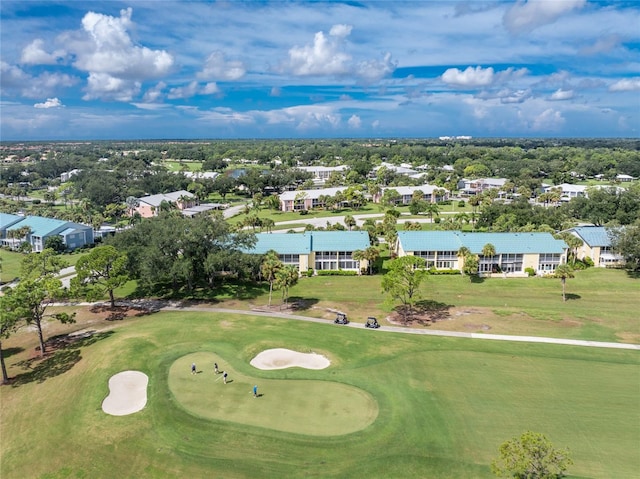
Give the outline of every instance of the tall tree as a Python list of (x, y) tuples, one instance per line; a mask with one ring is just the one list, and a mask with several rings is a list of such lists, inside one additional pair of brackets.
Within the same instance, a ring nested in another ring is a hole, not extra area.
[(488, 258), (491, 262), (489, 273), (493, 272), (493, 268), (494, 264), (493, 262), (493, 258), (496, 254), (496, 250), (494, 245), (490, 243), (488, 243), (483, 246), (482, 252), (481, 250), (481, 255), (486, 259)]
[[(7, 296), (0, 296), (0, 341), (9, 337), (18, 327), (19, 323), (19, 319), (16, 315), (12, 314), (13, 310), (13, 306), (10, 300), (7, 300)], [(0, 366), (2, 370), (2, 384), (6, 384), (8, 381), (8, 375), (3, 353), (1, 341), (0, 344)]]
[(640, 219), (633, 224), (610, 230), (611, 243), (613, 250), (624, 257), (625, 261), (625, 266), (632, 271), (640, 271)]
[(278, 276), (278, 272), (284, 267), (283, 263), (279, 260), (277, 252), (273, 250), (269, 250), (264, 256), (261, 266), (261, 273), (264, 279), (268, 281), (270, 286), (269, 293), (269, 298), (268, 305), (271, 306), (272, 294), (274, 284)]
[(403, 315), (405, 315), (405, 319), (412, 316), (414, 302), (419, 296), (419, 289), (422, 282), (429, 273), (424, 269), (425, 263), (424, 259), (417, 256), (402, 256), (389, 262), (389, 269), (382, 279), (382, 288), (384, 292), (390, 295), (392, 299), (399, 300), (403, 306)]
[(468, 254), (464, 256), (463, 272), (468, 275), (471, 281), (473, 279), (472, 275), (477, 274), (479, 266), (479, 260), (477, 255), (472, 254)]
[(288, 302), (289, 292), (290, 287), (296, 284), (298, 280), (299, 276), (298, 269), (295, 265), (286, 265), (279, 269), (276, 273), (275, 284), (276, 288), (282, 290), (282, 295), (283, 301), (286, 307)]
[(574, 278), (574, 273), (572, 268), (567, 264), (558, 265), (554, 273), (554, 277), (561, 279), (562, 289), (562, 293), (563, 301), (566, 301), (566, 295), (565, 290), (566, 284), (566, 280), (570, 278)]
[(520, 479), (559, 479), (565, 476), (566, 469), (573, 463), (570, 457), (568, 449), (557, 449), (552, 444), (543, 434), (527, 431), (521, 435), (503, 443), (499, 449), (499, 457), (492, 462), (491, 468), (493, 473), (499, 477), (508, 477)]
[(118, 252), (115, 247), (109, 245), (94, 247), (88, 255), (84, 256), (78, 260), (75, 267), (77, 275), (72, 281), (72, 286), (76, 287), (82, 296), (90, 300), (94, 300), (102, 298), (105, 293), (108, 293), (110, 301), (111, 307), (115, 308), (115, 301), (114, 290), (126, 283), (128, 279), (127, 267), (127, 255), (123, 252)]

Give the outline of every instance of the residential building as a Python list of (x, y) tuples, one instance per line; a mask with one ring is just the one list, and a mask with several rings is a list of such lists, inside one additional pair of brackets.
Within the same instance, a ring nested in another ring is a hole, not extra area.
[[(0, 213), (0, 241), (3, 246), (7, 246), (13, 249), (17, 249), (21, 243), (26, 242), (31, 245), (32, 251), (39, 252), (43, 250), (45, 246), (46, 238), (59, 235), (68, 249), (72, 250), (94, 243), (94, 233), (91, 226), (60, 220), (35, 216), (19, 216)], [(24, 227), (28, 234), (20, 238), (13, 238), (11, 232), (19, 230)]]
[(194, 207), (197, 203), (196, 196), (188, 191), (182, 190), (171, 192), (171, 193), (151, 195), (139, 198), (138, 199), (138, 205), (135, 209), (135, 212), (139, 213), (141, 217), (146, 218), (157, 216), (160, 210), (160, 205), (165, 202), (175, 205), (179, 210), (183, 210)]
[(632, 176), (624, 174), (617, 174), (615, 180), (621, 182), (630, 182), (634, 180), (634, 179)]
[(557, 189), (561, 192), (561, 201), (569, 201), (573, 198), (583, 196), (587, 196), (586, 190), (588, 186), (563, 183), (563, 184), (553, 186), (551, 185), (543, 185), (543, 192), (548, 192), (552, 190)]
[(347, 187), (334, 187), (332, 188), (327, 188), (308, 190), (301, 190), (287, 191), (279, 195), (281, 210), (285, 212), (292, 211), (298, 211), (307, 210), (318, 207), (323, 206), (323, 203), (320, 197), (333, 197), (339, 192), (345, 191)]
[[(457, 252), (464, 246), (473, 254), (479, 256), (479, 274), (498, 272), (511, 277), (526, 276), (525, 268), (532, 268), (538, 275), (552, 274), (559, 264), (565, 263), (567, 246), (563, 241), (555, 239), (550, 233), (467, 233), (459, 231), (399, 231), (395, 253), (399, 256), (412, 255), (424, 258), (428, 268), (462, 270), (465, 261)], [(481, 254), (486, 244), (494, 245), (496, 255), (486, 257)]]
[(504, 178), (489, 178), (467, 179), (463, 179), (458, 182), (458, 188), (463, 194), (472, 195), (479, 194), (489, 189), (501, 189), (506, 184), (508, 180)]
[(615, 253), (612, 248), (611, 243), (610, 230), (604, 227), (596, 226), (580, 226), (569, 230), (572, 234), (583, 241), (583, 245), (577, 249), (577, 256), (580, 260), (588, 257), (592, 260), (595, 266), (602, 267), (608, 267), (617, 266), (623, 264), (624, 260), (623, 256)]
[(368, 267), (366, 260), (358, 261), (353, 259), (353, 252), (357, 250), (366, 250), (370, 245), (368, 233), (364, 231), (314, 231), (302, 233), (280, 234), (258, 233), (256, 237), (257, 241), (255, 247), (245, 252), (257, 254), (264, 254), (271, 250), (277, 251), (280, 261), (287, 265), (295, 265), (301, 274), (307, 272), (310, 268), (316, 271), (323, 270), (343, 270), (360, 272)]
[(410, 176), (419, 172), (412, 168), (407, 164), (400, 165), (400, 166), (385, 162), (382, 162), (380, 166), (375, 167), (373, 170), (373, 174), (375, 175), (379, 169), (383, 167), (399, 175), (403, 175)]
[(339, 166), (330, 167), (328, 166), (301, 166), (295, 167), (300, 170), (308, 172), (313, 174), (313, 178), (314, 183), (322, 185), (333, 173), (343, 173), (348, 170), (348, 166), (344, 165)]
[[(382, 188), (380, 193), (373, 196), (373, 203), (379, 203), (386, 190), (395, 190), (401, 196), (397, 203), (405, 205), (410, 203), (416, 190), (423, 192), (422, 199), (428, 202), (434, 203), (438, 201), (449, 200), (449, 191), (434, 185), (425, 184), (418, 186), (408, 186), (386, 187)], [(437, 196), (436, 193), (440, 193)]]

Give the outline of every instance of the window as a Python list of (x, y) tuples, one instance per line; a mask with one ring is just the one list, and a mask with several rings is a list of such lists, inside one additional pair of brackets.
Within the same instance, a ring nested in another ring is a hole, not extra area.
[(561, 258), (562, 254), (540, 254), (539, 259), (538, 270), (541, 271), (553, 272), (557, 267), (560, 263)]
[(523, 272), (523, 254), (501, 254), (501, 269), (505, 272)]
[(415, 251), (413, 255), (423, 258), (427, 260), (435, 260), (436, 256), (436, 252), (434, 251)]
[(284, 264), (287, 265), (292, 265), (299, 266), (299, 255), (297, 254), (280, 254), (282, 255), (278, 255), (279, 260)]
[(352, 252), (329, 252), (326, 251), (322, 252), (316, 252), (315, 257), (315, 270), (337, 270), (341, 269), (350, 270), (359, 270), (361, 262), (353, 260)]

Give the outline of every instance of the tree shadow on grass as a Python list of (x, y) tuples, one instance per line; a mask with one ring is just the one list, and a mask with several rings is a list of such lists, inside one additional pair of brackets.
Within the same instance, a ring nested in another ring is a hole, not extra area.
[(6, 348), (2, 349), (2, 355), (5, 359), (9, 357), (17, 354), (24, 351), (24, 348), (20, 347), (9, 347), (11, 348)]
[(570, 293), (566, 293), (565, 298), (566, 296), (566, 300), (576, 300), (581, 299), (581, 295), (577, 294)]
[(291, 296), (288, 300), (291, 311), (303, 311), (311, 309), (315, 305), (320, 301), (316, 298), (306, 298)]
[(395, 308), (398, 315), (397, 319), (401, 324), (406, 325), (419, 324), (424, 326), (428, 326), (439, 321), (450, 319), (450, 309), (454, 306), (431, 300), (422, 300), (415, 303), (411, 312), (405, 306), (401, 305)]
[(476, 283), (483, 283), (485, 280), (485, 278), (479, 275), (475, 274), (471, 275), (470, 276), (470, 282), (475, 284)]
[(626, 272), (627, 276), (632, 279), (640, 279), (640, 271), (629, 270), (629, 268)]
[(109, 331), (98, 333), (94, 331), (87, 331), (79, 334), (75, 333), (55, 336), (47, 340), (46, 345), (49, 352), (46, 353), (44, 358), (37, 357), (18, 362), (16, 365), (22, 368), (25, 372), (18, 374), (10, 381), (12, 386), (15, 387), (34, 382), (41, 383), (48, 379), (62, 374), (68, 371), (78, 362), (82, 359), (81, 352), (81, 348), (88, 346), (102, 339), (107, 338), (113, 334), (113, 331)]

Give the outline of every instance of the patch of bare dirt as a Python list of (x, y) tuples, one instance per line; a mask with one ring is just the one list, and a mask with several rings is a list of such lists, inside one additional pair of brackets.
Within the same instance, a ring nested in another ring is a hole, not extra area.
[(150, 308), (149, 305), (116, 305), (114, 308), (107, 304), (98, 304), (91, 306), (89, 310), (95, 317), (109, 321), (123, 320), (127, 318), (141, 316), (153, 313), (159, 309), (158, 307)]

